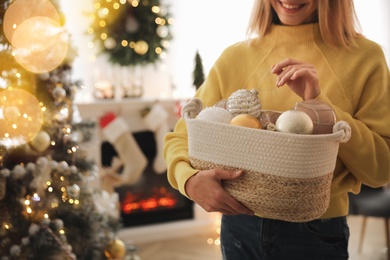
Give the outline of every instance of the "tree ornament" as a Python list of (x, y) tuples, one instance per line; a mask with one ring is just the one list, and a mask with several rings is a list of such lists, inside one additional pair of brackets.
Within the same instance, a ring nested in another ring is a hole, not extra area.
[(313, 130), (313, 123), (311, 119), (305, 112), (296, 110), (288, 110), (284, 112), (278, 117), (278, 118), (275, 125), (277, 130), (277, 131), (289, 133), (302, 134), (311, 134)]
[(239, 89), (230, 95), (226, 103), (226, 109), (230, 112), (235, 116), (239, 114), (249, 114), (255, 117), (259, 117), (260, 116), (261, 108), (261, 104), (259, 99), (258, 98), (258, 93), (255, 89), (249, 90), (243, 89)]
[(50, 136), (46, 131), (42, 130), (38, 132), (38, 133), (30, 142), (30, 146), (39, 152), (43, 152), (44, 151), (49, 147), (50, 143)]
[(80, 192), (80, 188), (77, 184), (73, 184), (73, 185), (67, 187), (67, 193), (71, 198), (75, 199), (79, 198)]
[(230, 123), (233, 118), (233, 116), (230, 112), (225, 109), (220, 107), (215, 106), (213, 107), (209, 107), (204, 109), (200, 112), (196, 118), (202, 120), (215, 122), (224, 123)]
[(60, 102), (63, 101), (63, 100), (66, 96), (66, 92), (64, 88), (58, 86), (54, 87), (54, 88), (52, 92), (52, 95), (54, 99), (56, 102)]
[(336, 122), (336, 116), (334, 111), (332, 107), (326, 103), (321, 101), (312, 99), (313, 100), (307, 100), (300, 102), (296, 104), (294, 109), (304, 112), (309, 115), (313, 122), (313, 134), (329, 134), (333, 133), (333, 127)]
[(233, 125), (246, 127), (258, 129), (262, 128), (262, 126), (258, 118), (252, 115), (248, 114), (239, 114), (234, 117), (233, 118), (230, 123), (231, 124)]
[(107, 244), (107, 245), (104, 253), (107, 258), (111, 260), (120, 259), (121, 259), (125, 256), (126, 250), (126, 248), (124, 242), (117, 238), (116, 238), (112, 240)]

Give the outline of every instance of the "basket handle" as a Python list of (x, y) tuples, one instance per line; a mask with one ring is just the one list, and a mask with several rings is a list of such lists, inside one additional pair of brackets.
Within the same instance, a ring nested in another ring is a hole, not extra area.
[(185, 104), (182, 108), (181, 113), (183, 115), (184, 119), (190, 118), (191, 119), (195, 118), (201, 111), (203, 109), (203, 105), (200, 99), (198, 98), (193, 98)]
[(340, 132), (343, 134), (340, 136), (340, 140), (338, 140), (342, 143), (343, 143), (347, 142), (350, 139), (351, 135), (351, 128), (347, 122), (343, 121), (337, 121), (333, 127), (333, 133)]

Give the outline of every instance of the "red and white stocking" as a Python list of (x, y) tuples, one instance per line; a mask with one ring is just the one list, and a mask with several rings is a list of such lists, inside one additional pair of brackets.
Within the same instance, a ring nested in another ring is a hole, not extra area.
[(124, 166), (121, 173), (116, 172), (118, 168), (118, 162), (113, 161), (112, 164), (111, 170), (106, 170), (105, 172), (104, 181), (111, 183), (111, 186), (119, 186), (125, 184), (134, 184), (138, 182), (148, 162), (145, 156), (131, 133), (127, 124), (121, 117), (117, 117), (114, 113), (108, 113), (100, 119), (100, 125), (104, 136), (114, 147), (119, 157), (120, 163)]

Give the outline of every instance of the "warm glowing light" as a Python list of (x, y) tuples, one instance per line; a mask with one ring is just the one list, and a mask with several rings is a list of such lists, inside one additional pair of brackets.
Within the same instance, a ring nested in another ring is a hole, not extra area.
[(46, 212), (44, 215), (44, 218), (48, 219), (49, 217), (49, 216)]
[(59, 230), (59, 233), (63, 235), (65, 234), (65, 231), (63, 230)]
[(61, 191), (64, 192), (66, 191), (66, 188), (65, 187), (61, 187)]
[(210, 238), (208, 238), (207, 241), (208, 244), (211, 245), (214, 243), (214, 239)]
[(155, 19), (155, 23), (161, 25), (162, 25), (162, 23), (163, 19), (158, 17)]
[(127, 1), (125, 0), (120, 0), (121, 5), (122, 4), (126, 4)]
[(29, 200), (25, 200), (24, 204), (27, 206), (30, 205), (30, 201)]
[(117, 10), (118, 8), (119, 10), (120, 6), (118, 3), (114, 3), (113, 5), (113, 9)]
[(103, 20), (102, 19), (99, 23), (99, 26), (103, 28), (104, 27), (106, 26), (106, 22)]
[(48, 187), (48, 191), (51, 192), (53, 192), (53, 188), (52, 187)]
[(49, 182), (48, 180), (46, 183), (47, 186), (50, 186), (51, 184), (50, 180)]
[(102, 33), (100, 37), (101, 37), (102, 41), (103, 40), (107, 39), (107, 34), (106, 33)]
[(155, 50), (155, 51), (157, 54), (161, 54), (162, 50), (161, 47), (157, 47)]
[(95, 44), (92, 42), (88, 42), (88, 47), (90, 48), (94, 48)]
[(95, 2), (94, 7), (96, 10), (100, 9), (101, 6), (100, 3), (96, 3)]
[(131, 4), (133, 7), (137, 7), (139, 5), (139, 1), (137, 0), (133, 0), (132, 2), (131, 0)]
[(60, 24), (60, 17), (54, 5), (48, 0), (33, 0), (35, 1), (27, 0), (12, 1), (14, 2), (6, 9), (6, 13), (4, 15), (3, 25), (4, 33), (9, 41), (12, 42), (14, 33), (20, 25), (24, 21), (33, 17), (46, 17), (50, 19), (59, 24)]
[(12, 44), (14, 48), (15, 58), (19, 64), (23, 66), (26, 69), (35, 73), (42, 73), (50, 71), (56, 68), (63, 62), (68, 50), (68, 36), (65, 29), (58, 23), (47, 17), (38, 16), (30, 18), (22, 22), (14, 32), (12, 40)]
[(39, 131), (43, 122), (43, 115), (36, 97), (30, 93), (21, 89), (8, 88), (8, 89), (1, 91), (0, 107), (2, 116), (0, 118), (0, 136), (4, 136), (8, 138), (17, 138), (25, 141), (20, 144), (24, 144), (34, 137)]
[(220, 239), (216, 239), (214, 242), (214, 245), (219, 246), (220, 246), (221, 242)]
[(79, 205), (80, 201), (76, 199), (75, 201), (74, 199), (74, 203), (75, 205)]
[(89, 34), (93, 34), (94, 33), (94, 29), (90, 27), (90, 29), (89, 27), (87, 31), (88, 33)]
[(10, 230), (10, 226), (8, 224), (4, 224), (4, 228), (8, 230), (9, 228)]
[(27, 207), (26, 210), (28, 214), (31, 214), (32, 213), (32, 209), (29, 207)]
[(63, 176), (61, 176), (60, 179), (61, 181), (65, 181), (65, 177)]
[(174, 25), (174, 19), (173, 18), (169, 18), (168, 20), (168, 24), (172, 25), (173, 23)]
[(160, 12), (160, 7), (156, 6), (153, 6), (151, 10), (152, 10), (153, 13), (157, 13), (156, 14)]
[(69, 199), (69, 203), (72, 204), (74, 203), (74, 200), (73, 199)]
[(122, 39), (121, 44), (123, 47), (127, 47), (128, 45), (128, 41), (127, 40), (123, 40)]

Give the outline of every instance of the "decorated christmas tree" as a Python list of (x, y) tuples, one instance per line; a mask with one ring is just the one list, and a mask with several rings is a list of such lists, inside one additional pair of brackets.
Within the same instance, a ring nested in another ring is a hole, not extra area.
[(0, 9), (0, 163), (0, 259), (108, 259), (119, 258), (125, 254), (125, 245), (114, 236), (119, 227), (119, 218), (116, 212), (116, 201), (108, 199), (101, 200), (106, 195), (99, 187), (98, 171), (94, 162), (87, 159), (87, 155), (81, 145), (89, 140), (94, 123), (82, 121), (73, 101), (80, 82), (72, 80), (72, 61), (77, 53), (71, 44), (69, 35), (64, 28), (64, 18), (59, 11), (58, 3), (46, 0), (0, 0)]
[(110, 62), (124, 66), (132, 66), (150, 64), (154, 64), (166, 55), (166, 51), (172, 38), (170, 27), (173, 22), (167, 6), (162, 4), (160, 0), (114, 0), (110, 1), (104, 0), (94, 0), (94, 12), (90, 15), (92, 22), (88, 31), (93, 37), (101, 53), (108, 54)]

